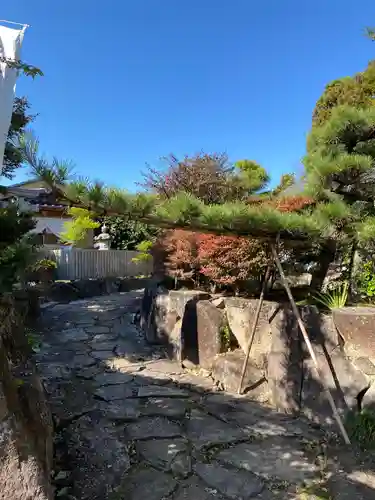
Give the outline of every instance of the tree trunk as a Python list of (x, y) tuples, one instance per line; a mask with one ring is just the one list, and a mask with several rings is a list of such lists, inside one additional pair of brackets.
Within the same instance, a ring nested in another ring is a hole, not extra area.
[(311, 285), (310, 285), (313, 290), (320, 291), (322, 287), (331, 263), (334, 262), (336, 254), (336, 244), (332, 243), (324, 246), (321, 251), (318, 260), (319, 264), (318, 267), (312, 276)]

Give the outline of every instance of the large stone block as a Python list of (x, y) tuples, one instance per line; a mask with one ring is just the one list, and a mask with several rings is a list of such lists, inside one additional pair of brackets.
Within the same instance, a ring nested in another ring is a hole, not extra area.
[[(246, 299), (235, 297), (227, 297), (225, 300), (226, 312), (229, 326), (243, 351), (246, 352), (249, 341), (251, 328), (253, 323), (258, 301), (254, 299)], [(251, 351), (250, 359), (260, 367), (264, 367), (264, 361), (270, 349), (271, 341), (270, 321), (278, 305), (272, 302), (264, 301), (261, 311)]]
[(145, 289), (141, 310), (141, 326), (145, 333), (146, 339), (152, 343), (169, 343), (176, 324), (179, 319), (184, 317), (186, 305), (191, 301), (196, 301), (209, 298), (211, 296), (203, 292), (186, 290), (170, 291), (165, 288), (156, 281)]
[(198, 352), (199, 364), (204, 368), (210, 368), (216, 355), (221, 353), (223, 347), (222, 334), (225, 323), (225, 317), (222, 310), (217, 309), (209, 300), (203, 300), (196, 303), (197, 313), (197, 326)]
[(192, 364), (200, 365), (207, 368), (211, 366), (211, 363), (215, 355), (221, 352), (221, 333), (224, 323), (224, 317), (223, 313), (207, 300), (201, 300), (202, 295), (197, 295), (187, 302), (184, 311), (181, 328), (181, 360), (188, 359)]
[(169, 293), (169, 311), (176, 311), (178, 316), (182, 318), (184, 314), (185, 308), (188, 302), (192, 300), (196, 302), (200, 300), (206, 300), (212, 297), (208, 293), (197, 290), (171, 290)]
[[(239, 385), (245, 356), (241, 349), (217, 355), (213, 362), (211, 374), (215, 381), (220, 383), (225, 390), (233, 393), (237, 392)], [(243, 383), (242, 390), (247, 391), (247, 395), (252, 399), (264, 401), (268, 400), (268, 389), (265, 377), (263, 371), (256, 367), (250, 361), (247, 366)]]
[(271, 350), (268, 360), (268, 369), (267, 376), (270, 389), (272, 403), (278, 410), (292, 413), (302, 411), (315, 421), (329, 423), (333, 421), (331, 408), (327, 403), (324, 386), (328, 386), (340, 411), (344, 413), (349, 409), (355, 409), (358, 404), (358, 398), (369, 386), (369, 380), (347, 357), (344, 351), (340, 348), (338, 335), (331, 316), (320, 314), (316, 308), (312, 306), (299, 307), (299, 311), (315, 353), (321, 375), (321, 379), (317, 374), (308, 349), (297, 323), (290, 306), (285, 305), (275, 317), (272, 323), (273, 338)]
[(298, 412), (300, 408), (301, 391), (303, 376), (303, 355), (298, 326), (290, 308), (286, 306), (279, 310), (272, 322), (272, 340), (271, 349), (268, 357), (267, 376), (270, 391), (271, 401), (277, 410), (292, 413)]
[(368, 378), (359, 370), (353, 365), (342, 350), (339, 349), (330, 354), (325, 353), (317, 354), (317, 358), (321, 379), (318, 375), (313, 362), (311, 359), (305, 359), (304, 364), (304, 375), (301, 406), (304, 414), (316, 422), (328, 424), (334, 424), (334, 418), (324, 390), (324, 384), (329, 388), (339, 412), (343, 415), (352, 410), (357, 411), (359, 404), (359, 399), (364, 392), (368, 389), (370, 382)]
[(337, 329), (345, 343), (344, 348), (348, 355), (353, 358), (365, 356), (375, 361), (375, 308), (369, 307), (347, 307), (333, 310), (333, 319)]
[(168, 310), (169, 295), (167, 290), (159, 285), (159, 284), (156, 280), (153, 284), (152, 282), (149, 287), (145, 289), (142, 301), (141, 308), (140, 326), (144, 332), (147, 341), (151, 343), (155, 343), (159, 341), (161, 334), (158, 330)]

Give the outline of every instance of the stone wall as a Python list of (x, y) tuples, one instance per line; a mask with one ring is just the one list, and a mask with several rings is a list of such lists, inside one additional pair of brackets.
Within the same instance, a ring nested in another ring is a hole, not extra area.
[[(288, 413), (304, 413), (316, 421), (327, 423), (333, 422), (331, 409), (326, 402), (324, 385), (329, 387), (341, 413), (358, 408), (364, 403), (369, 404), (371, 391), (372, 381), (369, 371), (373, 372), (375, 387), (375, 365), (368, 360), (361, 367), (357, 356), (353, 358), (350, 341), (344, 346), (334, 321), (335, 316), (322, 314), (313, 306), (301, 307), (300, 311), (313, 345), (324, 384), (316, 371), (289, 304), (265, 301), (260, 316), (242, 389), (253, 399), (263, 402), (267, 401), (280, 411)], [(146, 289), (141, 314), (141, 323), (149, 342), (168, 344), (171, 356), (183, 363), (189, 362), (209, 370), (221, 387), (231, 392), (237, 392), (252, 322), (255, 315), (257, 300), (232, 297), (213, 296), (197, 291), (169, 291), (155, 283), (153, 287)], [(238, 348), (227, 352), (228, 331), (237, 340)]]
[(1, 457), (0, 478), (0, 497), (9, 500), (52, 500), (53, 494), (50, 479), (52, 470), (53, 452), (53, 429), (51, 416), (43, 388), (30, 359), (30, 348), (25, 333), (24, 328), (27, 300), (3, 299), (0, 304), (0, 453)]

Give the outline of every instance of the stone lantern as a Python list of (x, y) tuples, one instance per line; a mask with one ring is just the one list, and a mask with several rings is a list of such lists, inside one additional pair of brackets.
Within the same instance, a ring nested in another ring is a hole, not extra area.
[(101, 250), (109, 250), (111, 245), (111, 237), (108, 233), (108, 229), (105, 224), (104, 224), (101, 229), (101, 233), (93, 239), (96, 241), (95, 246), (96, 249)]

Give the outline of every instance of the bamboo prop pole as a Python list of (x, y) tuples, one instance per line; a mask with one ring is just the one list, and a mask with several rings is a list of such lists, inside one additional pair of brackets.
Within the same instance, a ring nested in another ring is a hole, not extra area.
[(254, 341), (256, 328), (258, 324), (260, 312), (261, 310), (267, 285), (271, 271), (272, 267), (272, 263), (270, 262), (267, 267), (266, 271), (262, 285), (261, 293), (259, 298), (255, 315), (251, 330), (250, 339), (247, 348), (246, 356), (244, 361), (240, 380), (238, 388), (238, 394), (242, 394), (242, 387), (247, 367), (252, 346)]
[(306, 329), (301, 317), (287, 281), (280, 261), (274, 243), (271, 246), (272, 253), (284, 287), (286, 291), (295, 317), (307, 346), (310, 355), (315, 367), (318, 376), (322, 384), (336, 421), (346, 444), (350, 445), (351, 443), (335, 403), (330, 391), (319, 368), (318, 362)]

